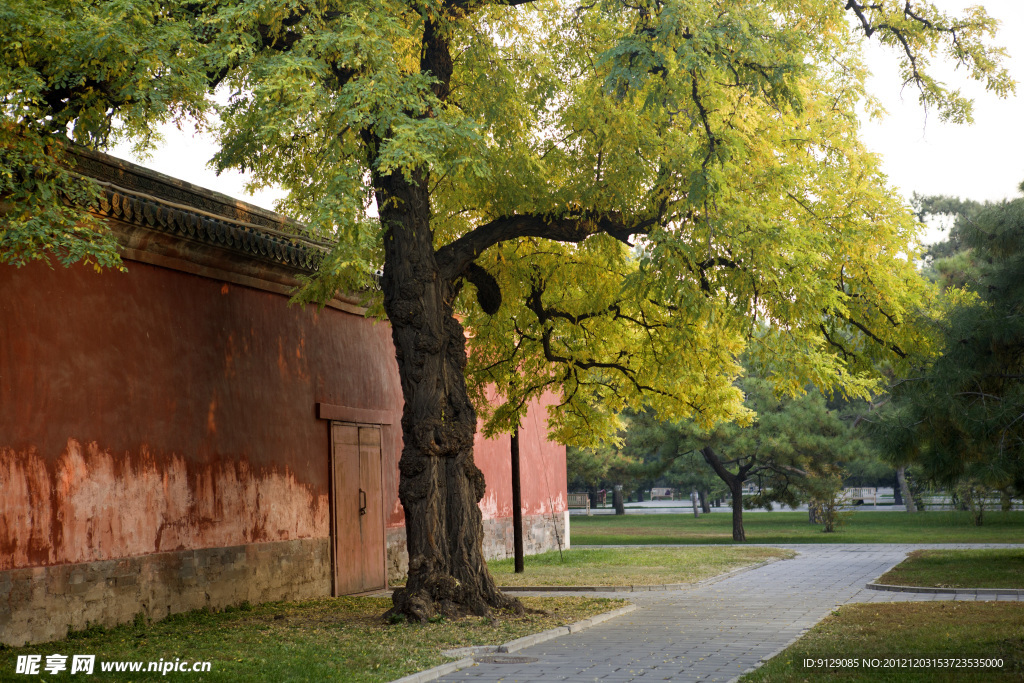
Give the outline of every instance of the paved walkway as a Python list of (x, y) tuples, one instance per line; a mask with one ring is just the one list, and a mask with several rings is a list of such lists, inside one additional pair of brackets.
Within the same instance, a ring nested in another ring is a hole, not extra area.
[[(554, 681), (570, 683), (625, 683), (629, 681), (730, 681), (793, 642), (837, 606), (852, 602), (885, 602), (907, 600), (981, 600), (985, 597), (885, 592), (865, 589), (865, 585), (904, 559), (908, 551), (924, 548), (1009, 547), (1005, 545), (922, 545), (852, 544), (848, 545), (786, 545), (800, 554), (794, 559), (776, 562), (699, 587), (677, 591), (628, 593), (628, 600), (636, 604), (639, 610), (576, 634), (562, 637), (516, 652), (516, 656), (533, 660), (526, 663), (481, 663), (438, 679), (449, 683), (460, 681), (532, 683)], [(1024, 601), (1021, 596), (999, 596), (995, 599)]]

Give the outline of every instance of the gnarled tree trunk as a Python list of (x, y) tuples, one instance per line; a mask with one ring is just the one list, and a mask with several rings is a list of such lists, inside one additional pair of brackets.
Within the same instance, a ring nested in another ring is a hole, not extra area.
[(706, 461), (729, 488), (732, 496), (733, 541), (743, 543), (746, 539), (743, 524), (742, 487), (747, 474), (753, 466), (753, 462), (738, 467), (737, 473), (730, 472), (715, 452), (710, 446), (706, 446), (700, 451)]
[(438, 614), (455, 617), (467, 614), (488, 615), (492, 608), (509, 607), (520, 609), (519, 602), (500, 593), (488, 571), (482, 551), (482, 517), (478, 504), (485, 492), (485, 479), (472, 458), (477, 416), (467, 394), (464, 376), (466, 359), (464, 330), (453, 314), (455, 284), (440, 275), (432, 240), (428, 194), (423, 177), (395, 175), (375, 177), (385, 232), (384, 305), (390, 321), (404, 400), (402, 427), (404, 445), (400, 462), (399, 496), (405, 511), (409, 565), (407, 586), (394, 592), (392, 613), (400, 613), (412, 620), (425, 621)]
[[(374, 172), (372, 177), (384, 238), (385, 259), (381, 285), (385, 309), (391, 325), (404, 401), (402, 429), (404, 443), (400, 463), (399, 497), (405, 512), (409, 567), (407, 585), (394, 591), (391, 614), (401, 614), (413, 621), (425, 621), (439, 614), (451, 617), (488, 614), (495, 608), (523, 609), (518, 601), (504, 595), (495, 585), (484, 559), (482, 515), (478, 505), (485, 492), (485, 481), (472, 456), (477, 417), (465, 387), (466, 356), (464, 330), (453, 314), (457, 282), (461, 274), (442, 267), (433, 243), (427, 170)], [(453, 66), (447, 42), (429, 19), (424, 27), (420, 69), (436, 78), (432, 88), (440, 102), (447, 99)], [(372, 151), (380, 148), (383, 140), (368, 132), (365, 140)]]
[(385, 236), (384, 305), (391, 323), (404, 400), (402, 423), (404, 445), (401, 458), (399, 496), (405, 511), (409, 565), (407, 586), (394, 591), (394, 611), (422, 621), (439, 613), (454, 617), (469, 613), (482, 615), (494, 608), (519, 604), (500, 593), (488, 571), (482, 551), (482, 517), (478, 504), (485, 492), (485, 479), (472, 458), (477, 416), (466, 391), (464, 373), (466, 362), (464, 331), (453, 315), (454, 285), (440, 277), (434, 255), (426, 192), (422, 183), (408, 183), (401, 176), (380, 179), (390, 199), (398, 198), (397, 209), (385, 209), (381, 214), (387, 228)]

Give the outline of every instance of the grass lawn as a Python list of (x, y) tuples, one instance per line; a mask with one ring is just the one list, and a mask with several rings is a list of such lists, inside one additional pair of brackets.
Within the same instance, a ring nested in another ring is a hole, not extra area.
[(769, 560), (793, 557), (795, 553), (780, 549), (741, 546), (650, 549), (575, 549), (564, 551), (561, 555), (557, 551), (524, 558), (525, 573), (514, 574), (514, 563), (512, 559), (488, 562), (488, 566), (500, 586), (565, 586), (582, 585), (611, 586), (692, 583), (741, 567)]
[[(172, 678), (191, 681), (308, 681), (385, 682), (452, 660), (440, 654), (442, 650), (475, 645), (497, 645), (526, 635), (575, 622), (625, 605), (625, 601), (594, 598), (521, 598), (527, 606), (548, 611), (548, 615), (513, 616), (503, 613), (498, 620), (471, 618), (420, 625), (386, 624), (380, 617), (390, 606), (391, 598), (339, 597), (296, 603), (272, 603), (215, 613), (199, 611), (176, 615), (155, 624), (135, 623), (107, 630), (96, 629), (76, 634), (63, 641), (20, 648), (0, 648), (0, 681), (79, 680), (84, 674), (50, 676), (41, 670), (42, 676), (15, 675), (17, 655), (40, 654), (44, 665), (49, 654), (96, 654), (94, 674), (87, 680), (140, 681), (166, 681)], [(176, 658), (213, 662), (210, 673), (101, 673), (101, 661), (172, 661)]]
[(933, 587), (996, 588), (1024, 588), (1024, 549), (978, 549), (974, 550), (921, 550), (912, 552), (906, 560), (878, 579), (878, 583), (893, 585)]
[[(988, 602), (909, 602), (847, 605), (834, 612), (790, 647), (742, 679), (743, 683), (771, 683), (787, 681), (861, 681), (874, 683), (879, 681), (920, 682), (943, 681), (1020, 681), (1024, 676), (1024, 604)], [(886, 659), (945, 658), (1002, 658), (1002, 668), (956, 668), (948, 665), (916, 668), (865, 667), (864, 658), (877, 659), (882, 666)], [(812, 668), (803, 665), (808, 660), (856, 660), (858, 667)]]
[[(984, 526), (975, 527), (969, 512), (932, 511), (914, 514), (890, 511), (858, 511), (850, 516), (845, 527), (831, 534), (822, 533), (821, 526), (809, 524), (806, 512), (775, 511), (744, 513), (744, 525), (748, 543), (942, 543), (947, 542), (984, 543), (1024, 543), (1024, 511), (1000, 512), (986, 516)], [(686, 544), (732, 543), (731, 513), (712, 513), (696, 518), (687, 514), (656, 514), (571, 516), (572, 544), (577, 545)]]

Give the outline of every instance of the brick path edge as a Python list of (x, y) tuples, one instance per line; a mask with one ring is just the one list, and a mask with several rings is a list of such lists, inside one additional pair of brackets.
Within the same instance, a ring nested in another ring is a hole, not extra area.
[(872, 583), (866, 583), (866, 588), (871, 590), (913, 593), (946, 594), (981, 595), (1024, 595), (1024, 590), (1020, 589), (1000, 588), (947, 588), (907, 586)]
[[(572, 633), (576, 633), (614, 618), (636, 611), (637, 605), (626, 605), (626, 606), (565, 626), (558, 627), (541, 632), (522, 637), (499, 646), (494, 650), (495, 653), (506, 654)], [(472, 666), (476, 663), (474, 657), (467, 657), (456, 661), (443, 664), (393, 681), (390, 683), (426, 683), (467, 667)]]

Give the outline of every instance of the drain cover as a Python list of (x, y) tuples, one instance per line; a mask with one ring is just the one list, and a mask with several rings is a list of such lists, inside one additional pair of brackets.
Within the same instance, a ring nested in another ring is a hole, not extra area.
[(483, 656), (475, 656), (475, 661), (479, 663), (502, 664), (522, 664), (535, 662), (539, 660), (536, 657), (509, 655), (487, 655)]

